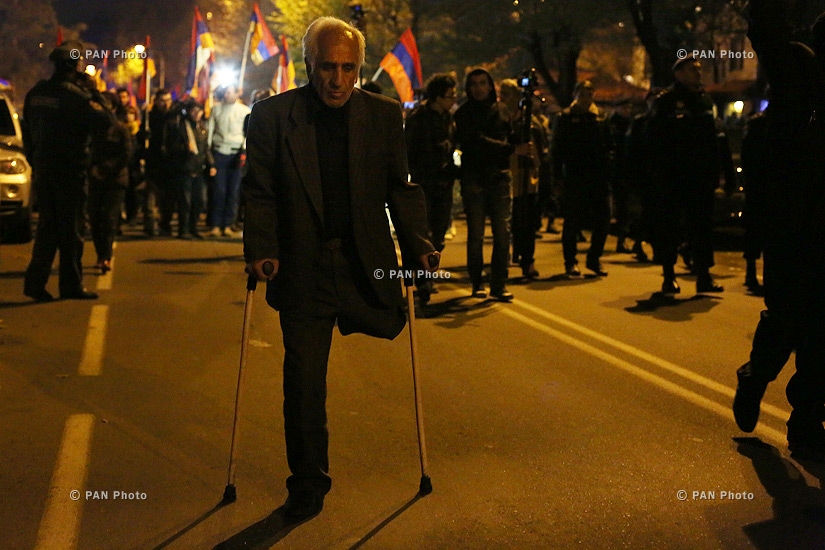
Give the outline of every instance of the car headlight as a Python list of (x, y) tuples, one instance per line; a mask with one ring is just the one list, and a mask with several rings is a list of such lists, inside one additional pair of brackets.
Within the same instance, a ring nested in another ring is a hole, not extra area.
[(27, 169), (27, 165), (25, 160), (21, 158), (7, 158), (3, 159), (0, 159), (0, 173), (7, 174), (18, 174), (25, 173)]

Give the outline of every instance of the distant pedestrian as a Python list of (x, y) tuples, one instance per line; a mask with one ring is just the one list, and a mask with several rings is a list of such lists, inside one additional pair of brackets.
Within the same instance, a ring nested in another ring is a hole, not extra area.
[(238, 211), (240, 184), (242, 176), (242, 151), (245, 139), (244, 132), (244, 123), (251, 109), (239, 101), (238, 90), (233, 84), (218, 89), (217, 94), (221, 101), (213, 107), (208, 126), (210, 143), (215, 163), (216, 173), (212, 182), (210, 209), (210, 217), (213, 227), (210, 235), (214, 237), (223, 236), (234, 237), (235, 233), (231, 227), (235, 222)]

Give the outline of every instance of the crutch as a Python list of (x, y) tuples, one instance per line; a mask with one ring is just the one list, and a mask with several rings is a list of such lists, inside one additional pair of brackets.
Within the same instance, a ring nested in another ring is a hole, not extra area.
[[(420, 388), (417, 373), (417, 342), (415, 330), (415, 317), (414, 294), (412, 289), (414, 282), (414, 277), (410, 276), (404, 279), (407, 299), (409, 319), (409, 333), (410, 339), (415, 405), (419, 452), (421, 467), (421, 477), (419, 489), (419, 495), (424, 496), (432, 493), (432, 484), (428, 472), (428, 466), (422, 402)], [(432, 268), (436, 267), (439, 262), (438, 254), (432, 253), (427, 260)]]
[[(240, 359), (233, 424), (227, 487), (224, 492), (222, 503), (228, 504), (236, 501), (237, 495), (236, 488), (234, 484), (235, 474), (235, 463), (238, 435), (239, 415), (244, 375), (244, 367), (248, 352), (249, 332), (251, 321), (253, 300), (257, 284), (257, 278), (254, 273), (250, 273), (247, 282), (247, 294), (244, 313)], [(270, 262), (265, 262), (262, 269), (267, 276), (272, 274), (275, 266)]]

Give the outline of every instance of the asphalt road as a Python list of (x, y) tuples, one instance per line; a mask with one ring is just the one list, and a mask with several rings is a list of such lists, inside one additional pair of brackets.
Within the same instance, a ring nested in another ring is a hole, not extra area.
[[(736, 368), (746, 360), (762, 301), (744, 292), (741, 252), (719, 251), (714, 273), (727, 290), (720, 295), (694, 295), (692, 277), (681, 274), (682, 294), (670, 301), (654, 294), (661, 284), (659, 269), (612, 252), (603, 257), (607, 278), (564, 281), (559, 238), (547, 236), (537, 244), (539, 281), (510, 283), (517, 300), (508, 305), (470, 298), (466, 269), (462, 225), (445, 252), (439, 290), (416, 324), (432, 495), (416, 498), (420, 477), (408, 333), (391, 342), (335, 334), (328, 379), (332, 489), (318, 518), (286, 530), (274, 512), (286, 498), (278, 319), (259, 293), (255, 298), (241, 418), (235, 504), (218, 506), (226, 484), (245, 293), (240, 241), (142, 240), (135, 231), (117, 244), (113, 273), (101, 278), (87, 267), (86, 286), (100, 289), (103, 298), (94, 302), (66, 301), (35, 305), (22, 296), (22, 278), (31, 245), (0, 245), (0, 465), (0, 548), (122, 549), (141, 548), (372, 548), (377, 549), (600, 548), (825, 548), (825, 499), (819, 483), (825, 471), (789, 460), (783, 434), (789, 409), (783, 391), (792, 366), (769, 389), (760, 425), (752, 435), (738, 432), (730, 411)], [(84, 263), (89, 267), (95, 259), (89, 242)]]

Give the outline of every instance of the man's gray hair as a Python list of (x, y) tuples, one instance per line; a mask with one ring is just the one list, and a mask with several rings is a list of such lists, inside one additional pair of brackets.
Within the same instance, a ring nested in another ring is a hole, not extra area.
[[(314, 64), (319, 52), (319, 47), (320, 37), (328, 33), (335, 34), (352, 39), (357, 40), (359, 55), (359, 62), (362, 66), (365, 61), (365, 37), (358, 29), (342, 20), (331, 16), (324, 16), (316, 19), (309, 25), (302, 40), (303, 52), (304, 57), (310, 65)], [(310, 70), (309, 65), (306, 69)]]

